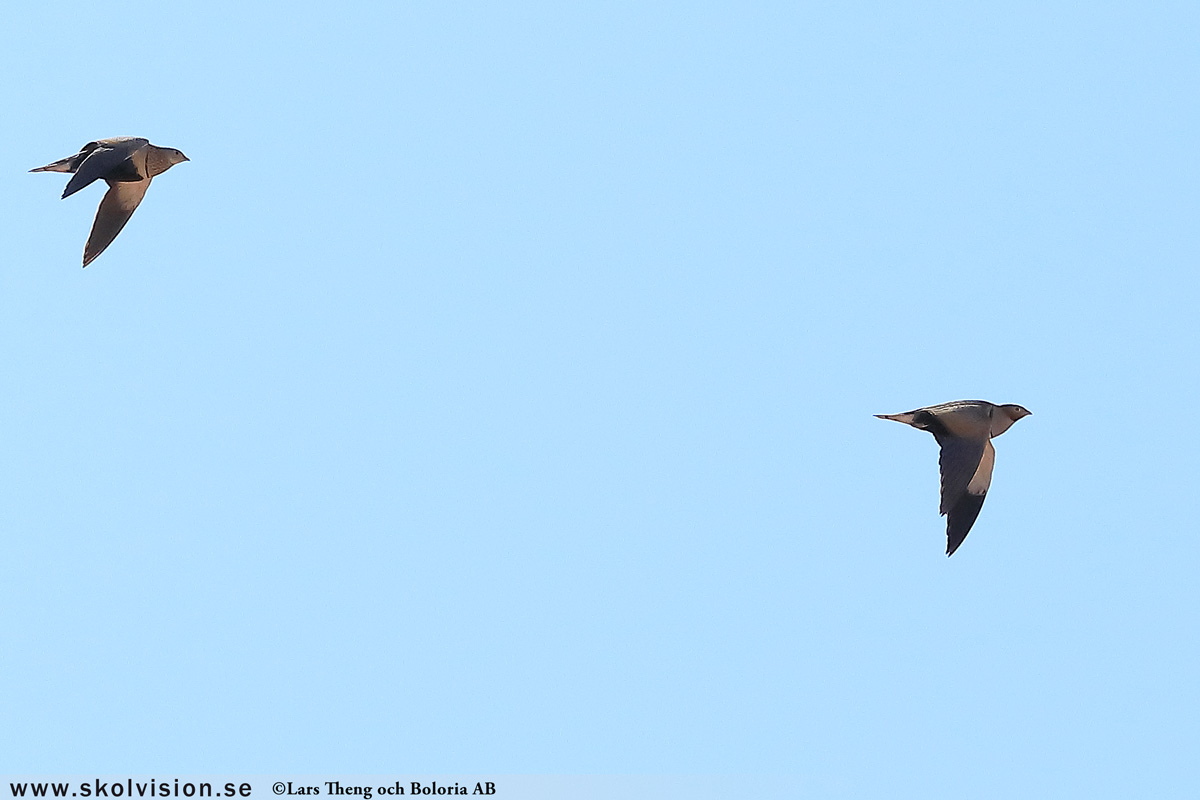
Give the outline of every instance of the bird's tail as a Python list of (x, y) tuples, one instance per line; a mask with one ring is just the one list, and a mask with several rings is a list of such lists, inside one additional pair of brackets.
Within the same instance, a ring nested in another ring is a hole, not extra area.
[(56, 161), (44, 166), (36, 168), (30, 170), (30, 172), (57, 172), (70, 173), (75, 171), (75, 164), (74, 166), (75, 157), (73, 156)]
[(896, 421), (905, 424), (912, 424), (915, 416), (911, 411), (906, 413), (890, 415), (873, 415), (878, 418)]

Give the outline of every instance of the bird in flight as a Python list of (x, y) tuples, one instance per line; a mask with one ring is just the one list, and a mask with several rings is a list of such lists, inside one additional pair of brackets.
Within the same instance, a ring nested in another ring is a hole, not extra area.
[(940, 513), (947, 516), (947, 556), (951, 556), (964, 540), (979, 514), (991, 481), (995, 455), (991, 439), (1002, 434), (1018, 420), (1032, 413), (1017, 404), (996, 405), (989, 402), (976, 400), (950, 402), (892, 415), (874, 415), (880, 418), (900, 422), (933, 434), (940, 447), (941, 497)]
[(86, 143), (79, 153), (29, 171), (74, 173), (61, 196), (66, 198), (98, 179), (104, 179), (110, 187), (101, 202), (83, 256), (83, 267), (87, 266), (115, 239), (143, 198), (152, 178), (164, 172), (173, 165), (190, 160), (177, 149), (154, 146), (147, 139), (136, 137), (116, 137)]

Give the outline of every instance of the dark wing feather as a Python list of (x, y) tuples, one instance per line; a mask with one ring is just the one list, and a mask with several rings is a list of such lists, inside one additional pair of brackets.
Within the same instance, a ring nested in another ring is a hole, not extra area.
[(65, 188), (62, 197), (65, 198), (82, 189), (97, 179), (108, 178), (115, 170), (124, 180), (128, 180), (129, 167), (123, 165), (139, 147), (131, 143), (121, 142), (115, 147), (100, 146), (95, 149), (79, 164), (77, 169)]
[(977, 518), (987, 494), (978, 494), (964, 493), (947, 515), (947, 556), (952, 555), (965, 539)]
[(940, 514), (947, 514), (967, 492), (967, 488), (973, 478), (983, 456), (987, 439), (971, 439), (952, 436), (941, 430), (933, 429), (941, 449), (939, 463), (941, 475), (941, 493)]

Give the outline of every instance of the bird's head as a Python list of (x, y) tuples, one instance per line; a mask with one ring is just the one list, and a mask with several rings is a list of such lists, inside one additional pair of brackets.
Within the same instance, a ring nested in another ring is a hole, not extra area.
[(1031, 412), (1022, 406), (1017, 404), (1006, 404), (999, 407), (1004, 414), (1014, 422), (1026, 416), (1032, 415)]
[(146, 153), (146, 166), (149, 177), (153, 177), (161, 174), (175, 165), (189, 160), (182, 152), (174, 148), (151, 146)]

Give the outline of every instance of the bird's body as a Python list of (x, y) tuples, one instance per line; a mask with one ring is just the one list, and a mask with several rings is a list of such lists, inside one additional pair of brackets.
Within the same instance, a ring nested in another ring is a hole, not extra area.
[(947, 516), (947, 556), (952, 555), (968, 534), (978, 515), (990, 486), (995, 454), (991, 439), (1004, 433), (1014, 422), (1031, 413), (1020, 405), (997, 405), (984, 401), (955, 401), (894, 415), (875, 415), (880, 418), (896, 421), (932, 433), (940, 446), (941, 496), (940, 513)]
[(76, 154), (29, 171), (73, 173), (61, 197), (66, 198), (98, 179), (104, 179), (110, 187), (100, 204), (84, 253), (83, 262), (84, 267), (102, 253), (122, 229), (142, 199), (153, 177), (162, 173), (175, 164), (190, 160), (181, 152), (172, 148), (158, 147), (139, 137), (117, 137), (89, 142)]

